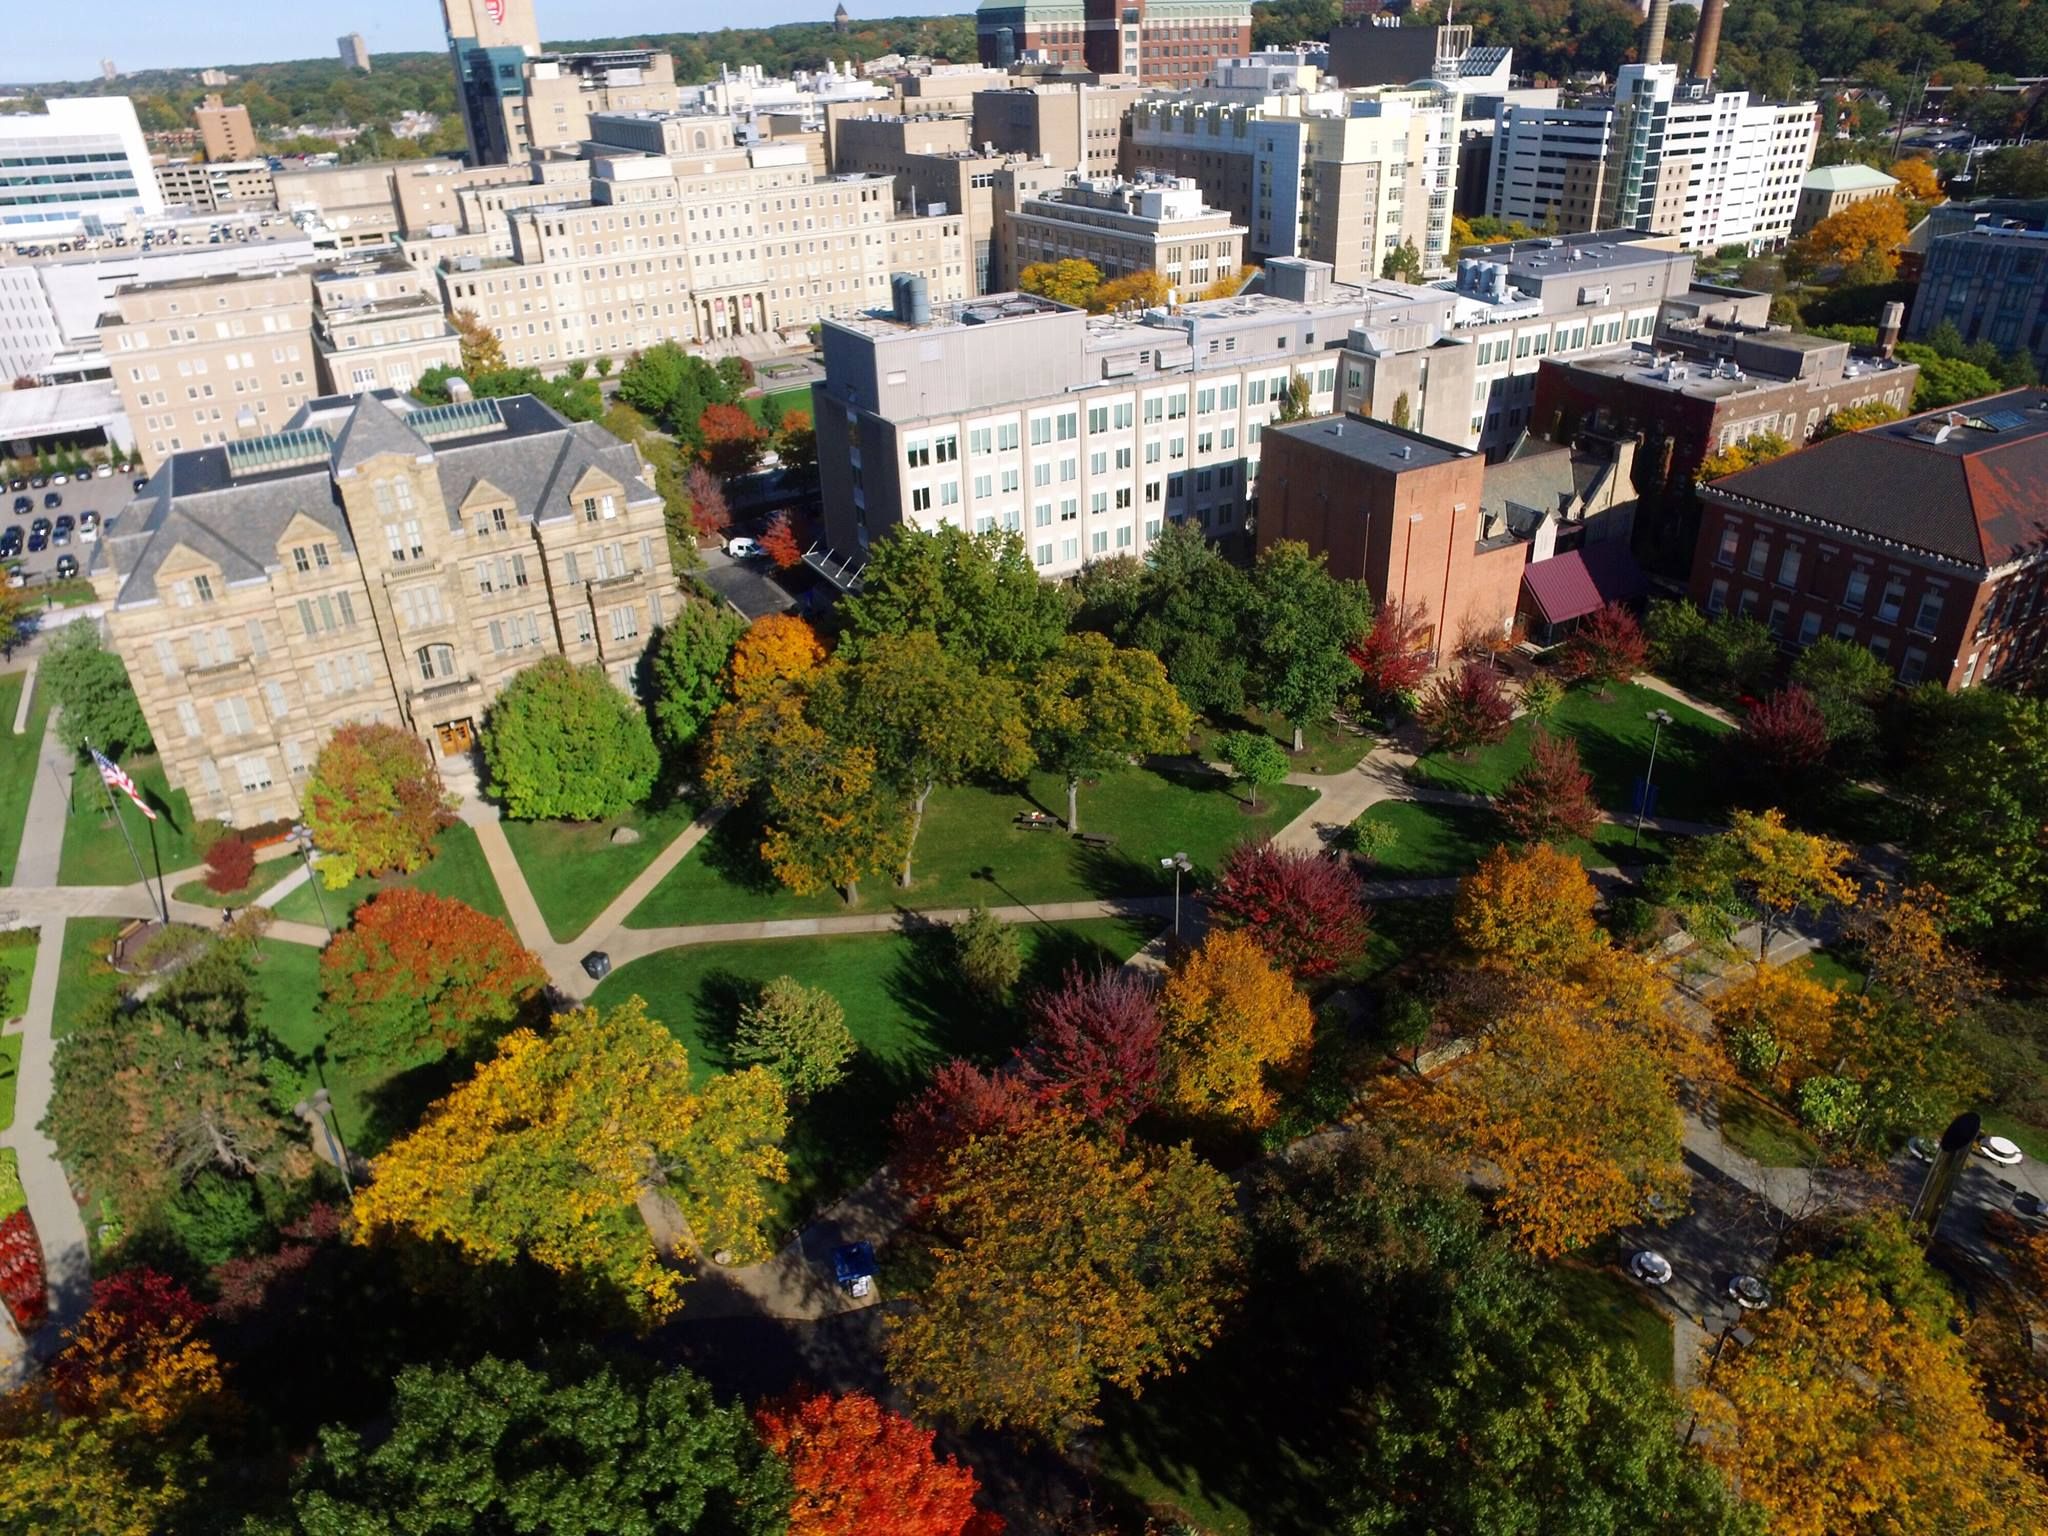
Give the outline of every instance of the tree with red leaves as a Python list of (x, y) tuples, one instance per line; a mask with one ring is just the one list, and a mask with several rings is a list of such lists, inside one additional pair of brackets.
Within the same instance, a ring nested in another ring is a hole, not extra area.
[(281, 1228), (282, 1241), (275, 1251), (235, 1257), (215, 1266), (209, 1274), (215, 1297), (211, 1312), (216, 1319), (232, 1322), (245, 1321), (262, 1312), (278, 1292), (285, 1289), (311, 1269), (325, 1247), (336, 1242), (342, 1230), (342, 1214), (326, 1202), (315, 1201), (304, 1217)]
[(1503, 739), (1512, 724), (1513, 706), (1496, 671), (1486, 662), (1465, 662), (1455, 672), (1438, 678), (1424, 695), (1417, 714), (1432, 747), (1439, 751), (1462, 752)]
[(40, 1325), (47, 1313), (47, 1287), (39, 1237), (25, 1205), (0, 1221), (0, 1305), (5, 1307), (25, 1335)]
[(204, 858), (208, 871), (204, 881), (209, 890), (223, 894), (239, 891), (248, 885), (255, 869), (255, 852), (252, 846), (237, 836), (229, 834), (216, 839), (207, 849)]
[(894, 1165), (901, 1185), (920, 1201), (926, 1200), (942, 1182), (950, 1156), (978, 1136), (1017, 1131), (1033, 1118), (1037, 1099), (1020, 1073), (998, 1070), (991, 1073), (957, 1058), (941, 1065), (924, 1091), (898, 1109), (893, 1119)]
[(1375, 614), (1370, 629), (1349, 651), (1360, 672), (1357, 688), (1360, 699), (1370, 709), (1385, 709), (1419, 687), (1431, 668), (1430, 628), (1420, 609), (1398, 602), (1383, 607)]
[(758, 1408), (754, 1421), (764, 1444), (788, 1464), (794, 1491), (787, 1536), (999, 1536), (1005, 1525), (1000, 1516), (973, 1508), (978, 1482), (972, 1470), (933, 1452), (934, 1433), (884, 1409), (865, 1392), (836, 1396), (822, 1393), (806, 1397), (796, 1393)]
[(135, 1267), (94, 1282), (90, 1309), (66, 1334), (66, 1347), (51, 1363), (48, 1379), (57, 1403), (66, 1414), (97, 1416), (117, 1411), (135, 1415), (149, 1430), (161, 1429), (222, 1387), (216, 1357), (200, 1332), (208, 1310), (179, 1282), (149, 1267)]
[(1042, 993), (1034, 1000), (1031, 1038), (1019, 1054), (1024, 1079), (1041, 1100), (1059, 1102), (1118, 1139), (1133, 1120), (1155, 1102), (1162, 1069), (1160, 1054), (1161, 1031), (1154, 988), (1142, 976), (1120, 967), (1103, 966), (1092, 975), (1070, 968), (1059, 987)]
[(762, 550), (769, 555), (779, 569), (790, 570), (803, 563), (803, 551), (791, 526), (789, 514), (785, 511), (778, 511), (771, 518), (759, 542)]
[(1822, 770), (1827, 762), (1829, 746), (1825, 717), (1808, 690), (1795, 685), (1778, 690), (1751, 705), (1735, 744), (1743, 768), (1770, 789), (1785, 789)]
[(1559, 668), (1569, 680), (1590, 682), (1604, 688), (1610, 683), (1631, 678), (1647, 665), (1647, 640), (1632, 610), (1619, 603), (1609, 602), (1585, 617), (1565, 644)]
[(699, 537), (716, 538), (732, 525), (730, 510), (719, 481), (707, 468), (700, 464), (691, 466), (684, 478), (684, 488), (691, 506), (690, 517), (691, 525)]
[(699, 455), (711, 473), (722, 480), (748, 473), (754, 468), (765, 446), (767, 434), (750, 413), (736, 405), (714, 404), (706, 407), (699, 419), (698, 428), (702, 443)]
[(1350, 863), (1305, 850), (1283, 850), (1263, 841), (1238, 844), (1227, 856), (1206, 904), (1212, 921), (1224, 927), (1244, 929), (1274, 960), (1299, 979), (1328, 975), (1362, 954), (1370, 934), (1362, 883)]
[(356, 911), (350, 929), (337, 936), (321, 958), (323, 1008), (332, 1021), (332, 1043), (337, 1055), (403, 1066), (418, 1062), (422, 1054), (478, 1045), (512, 1022), (547, 983), (547, 971), (504, 922), (451, 898), (399, 885), (384, 891)]
[(1523, 842), (1553, 842), (1589, 836), (1599, 820), (1600, 812), (1592, 794), (1592, 776), (1584, 769), (1575, 739), (1568, 736), (1555, 736), (1538, 725), (1532, 737), (1530, 760), (1496, 797), (1495, 805), (1507, 827)]

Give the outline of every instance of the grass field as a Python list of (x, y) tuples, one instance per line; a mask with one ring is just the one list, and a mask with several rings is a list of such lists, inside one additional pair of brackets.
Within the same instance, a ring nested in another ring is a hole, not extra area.
[[(502, 828), (554, 939), (567, 942), (583, 931), (668, 844), (690, 826), (696, 811), (687, 802), (680, 802), (658, 809), (637, 809), (618, 819), (590, 823), (505, 821)], [(618, 826), (630, 826), (642, 834), (636, 843), (613, 845), (609, 837)]]
[[(776, 1195), (787, 1224), (793, 1228), (819, 1206), (867, 1177), (885, 1156), (890, 1113), (921, 1086), (936, 1065), (955, 1054), (986, 1062), (1000, 1058), (1018, 1038), (1022, 1026), (1015, 1010), (989, 1006), (963, 993), (955, 977), (948, 938), (943, 933), (862, 935), (675, 948), (642, 958), (616, 970), (595, 992), (594, 1002), (608, 1007), (636, 994), (687, 1048), (697, 1081), (733, 1067), (727, 1051), (739, 1009), (767, 979), (786, 974), (834, 996), (861, 1048), (844, 1080), (795, 1112), (786, 1145), (793, 1176)], [(1020, 993), (1056, 979), (1069, 963), (1128, 958), (1152, 932), (1111, 919), (1078, 924), (1025, 926), (1026, 979)]]
[(1825, 1160), (1819, 1147), (1792, 1117), (1743, 1089), (1731, 1086), (1723, 1092), (1720, 1103), (1721, 1129), (1725, 1140), (1740, 1152), (1766, 1167), (1812, 1167)]
[(57, 991), (53, 1008), (53, 1036), (60, 1038), (69, 1033), (82, 1013), (93, 1003), (120, 990), (124, 979), (104, 962), (105, 953), (126, 922), (123, 918), (70, 918), (65, 925)]
[(27, 1005), (29, 990), (39, 944), (39, 929), (19, 929), (0, 934), (0, 1022), (5, 1022), (21, 1016)]
[(246, 886), (229, 893), (218, 893), (209, 888), (203, 877), (186, 882), (174, 888), (171, 893), (174, 899), (214, 908), (243, 907), (301, 867), (299, 859), (295, 857), (275, 859), (256, 865)]
[[(1367, 878), (1415, 878), (1461, 876), (1469, 872), (1499, 844), (1513, 842), (1496, 814), (1489, 807), (1384, 801), (1369, 808), (1358, 820), (1396, 826), (1400, 837), (1367, 873)], [(1646, 828), (1638, 846), (1632, 827), (1603, 822), (1590, 840), (1568, 840), (1559, 846), (1590, 868), (1649, 865), (1669, 858), (1669, 840)]]
[(356, 907), (382, 890), (395, 885), (410, 885), (435, 894), (458, 898), (480, 911), (505, 919), (506, 909), (473, 830), (459, 822), (443, 830), (438, 836), (436, 857), (416, 875), (355, 880), (338, 891), (315, 890), (318, 874), (280, 899), (273, 910), (279, 919), (317, 925), (321, 923), (323, 902), (327, 919), (339, 930)]
[(0, 1035), (0, 1132), (9, 1129), (12, 1125), (15, 1111), (16, 1087), (22, 1044), (21, 1035)]
[(1863, 971), (1830, 950), (1816, 949), (1796, 962), (1796, 968), (1812, 980), (1828, 986), (1837, 991), (1861, 991), (1866, 978)]
[(31, 708), (26, 731), (20, 735), (13, 734), (13, 723), (26, 673), (11, 673), (0, 677), (0, 883), (14, 880), (22, 837), (49, 711), (48, 692), (38, 689)]
[(1574, 1263), (1552, 1265), (1551, 1275), (1563, 1295), (1567, 1316), (1614, 1350), (1634, 1354), (1653, 1379), (1669, 1387), (1673, 1382), (1674, 1354), (1671, 1324), (1637, 1284), (1615, 1269), (1590, 1267)]
[(785, 412), (795, 409), (808, 419), (812, 416), (811, 391), (808, 384), (744, 398), (744, 407), (772, 431), (778, 427)]
[[(121, 764), (158, 814), (153, 825), (118, 791), (113, 798), (149, 879), (154, 882), (159, 865), (166, 872), (192, 867), (200, 862), (200, 829), (183, 791), (170, 792), (159, 759), (153, 754), (137, 754)], [(73, 779), (74, 808), (65, 825), (60, 867), (60, 884), (126, 886), (136, 882), (136, 865), (109, 809), (106, 791), (93, 771), (80, 771)], [(207, 822), (208, 834), (218, 829)]]
[[(1147, 768), (1118, 772), (1080, 790), (1079, 811), (1083, 831), (1116, 837), (1114, 849), (1092, 849), (1059, 831), (1022, 830), (1012, 823), (1019, 813), (1035, 809), (1064, 817), (1065, 786), (1051, 775), (1034, 775), (1027, 791), (968, 787), (934, 792), (917, 847), (916, 882), (907, 892), (882, 875), (862, 883), (863, 905), (918, 909), (1013, 905), (1171, 892), (1158, 859), (1183, 850), (1199, 870), (1212, 870), (1234, 843), (1277, 831), (1314, 800), (1315, 791), (1281, 784), (1265, 792), (1260, 814), (1248, 814), (1233, 790), (1213, 775), (1189, 768), (1161, 771)], [(759, 830), (742, 815), (727, 816), (627, 919), (632, 928), (836, 914), (846, 910), (836, 893), (797, 897), (773, 881), (758, 857)]]
[[(1376, 739), (1366, 732), (1350, 730), (1332, 721), (1322, 721), (1305, 728), (1303, 753), (1291, 757), (1291, 771), (1327, 775), (1350, 771), (1373, 748)], [(1291, 751), (1292, 727), (1283, 717), (1252, 707), (1242, 716), (1198, 721), (1194, 736), (1194, 751), (1205, 760), (1218, 761), (1215, 743), (1223, 734), (1238, 730), (1262, 730)]]
[[(1616, 685), (1605, 699), (1591, 689), (1573, 688), (1543, 724), (1554, 734), (1569, 735), (1576, 739), (1584, 766), (1593, 778), (1595, 796), (1602, 808), (1619, 813), (1629, 807), (1631, 786), (1647, 768), (1654, 730), (1647, 712), (1668, 709), (1676, 722), (1660, 734), (1654, 778), (1658, 815), (1684, 820), (1707, 820), (1717, 816), (1725, 801), (1719, 743), (1728, 727), (1657, 692), (1634, 684)], [(1505, 741), (1460, 757), (1435, 752), (1419, 760), (1414, 770), (1418, 781), (1432, 787), (1493, 796), (1527, 763), (1535, 723), (1525, 717), (1516, 721)]]

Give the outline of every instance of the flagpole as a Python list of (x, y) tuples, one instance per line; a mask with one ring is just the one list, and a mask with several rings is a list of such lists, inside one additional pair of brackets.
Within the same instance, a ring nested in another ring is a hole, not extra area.
[[(122, 819), (113, 795), (112, 787), (100, 771), (95, 760), (95, 774), (100, 777), (110, 813), (115, 820), (137, 870), (139, 882), (148, 896), (149, 892), (148, 876), (140, 860), (139, 855)], [(84, 742), (90, 756), (97, 758), (92, 745), (88, 738)], [(160, 908), (160, 915), (163, 922), (168, 923), (167, 911)]]
[(163, 915), (164, 922), (168, 925), (168, 902), (161, 862), (160, 849), (155, 834), (156, 819), (152, 817), (146, 817), (157, 880), (159, 910)]

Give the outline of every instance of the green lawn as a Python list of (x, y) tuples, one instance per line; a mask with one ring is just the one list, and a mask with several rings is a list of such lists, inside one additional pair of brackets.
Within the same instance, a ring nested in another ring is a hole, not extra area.
[(22, 1015), (26, 1008), (39, 940), (39, 929), (22, 929), (0, 933), (0, 1024)]
[[(1647, 712), (1665, 708), (1676, 718), (1658, 742), (1655, 775), (1658, 815), (1687, 820), (1709, 820), (1718, 815), (1725, 801), (1719, 743), (1728, 727), (1657, 692), (1634, 684), (1614, 686), (1608, 699), (1584, 687), (1571, 689), (1544, 725), (1553, 733), (1575, 737), (1584, 765), (1593, 778), (1595, 795), (1603, 808), (1620, 813), (1629, 806), (1631, 786), (1646, 770), (1654, 729)], [(1460, 757), (1435, 752), (1419, 760), (1414, 770), (1418, 781), (1432, 787), (1495, 795), (1527, 762), (1534, 723), (1526, 717), (1516, 721), (1506, 740)]]
[[(1358, 820), (1395, 825), (1400, 835), (1392, 848), (1367, 871), (1367, 878), (1386, 879), (1461, 876), (1469, 872), (1498, 845), (1512, 842), (1495, 812), (1488, 807), (1385, 800), (1369, 808)], [(1629, 867), (1659, 863), (1669, 857), (1669, 841), (1646, 828), (1638, 845), (1632, 827), (1603, 822), (1589, 840), (1567, 839), (1560, 847), (1590, 868)]]
[[(1347, 728), (1333, 721), (1321, 721), (1305, 729), (1303, 753), (1291, 757), (1292, 771), (1325, 775), (1348, 772), (1373, 749), (1376, 739), (1364, 731)], [(1235, 730), (1262, 730), (1291, 751), (1292, 727), (1284, 718), (1263, 710), (1249, 707), (1242, 717), (1203, 718), (1194, 731), (1194, 751), (1206, 761), (1220, 760), (1214, 744), (1220, 736)]]
[(219, 893), (209, 888), (204, 877), (185, 882), (171, 891), (173, 899), (218, 909), (232, 906), (238, 908), (244, 906), (301, 867), (299, 857), (295, 856), (269, 860), (256, 866), (247, 885), (233, 892)]
[[(906, 892), (884, 875), (862, 883), (864, 905), (918, 909), (1013, 905), (1171, 892), (1158, 859), (1184, 850), (1200, 872), (1213, 869), (1236, 842), (1269, 834), (1290, 822), (1317, 797), (1315, 791), (1281, 784), (1264, 793), (1261, 813), (1250, 815), (1227, 783), (1201, 769), (1128, 769), (1081, 788), (1079, 810), (1082, 830), (1116, 837), (1114, 849), (1094, 850), (1059, 831), (1019, 830), (1014, 816), (1032, 808), (1064, 816), (1065, 786), (1050, 775), (1034, 775), (1027, 791), (976, 788), (940, 789), (930, 799), (917, 849), (916, 884)], [(727, 816), (627, 919), (632, 928), (836, 914), (846, 909), (834, 892), (799, 898), (773, 881), (758, 858), (759, 833), (743, 815)]]
[[(732, 1066), (727, 1049), (739, 1007), (767, 980), (785, 973), (838, 999), (861, 1049), (844, 1080), (795, 1112), (786, 1146), (793, 1176), (775, 1195), (788, 1227), (795, 1227), (819, 1206), (866, 1178), (886, 1154), (889, 1114), (922, 1085), (935, 1065), (957, 1054), (990, 1063), (1005, 1054), (1022, 1032), (1015, 1009), (992, 1008), (963, 993), (954, 976), (949, 942), (944, 934), (879, 934), (682, 947), (665, 950), (620, 967), (599, 986), (593, 1000), (604, 1007), (638, 994), (687, 1049), (698, 1082)], [(1149, 939), (1152, 929), (1110, 920), (1022, 928), (1027, 964), (1024, 990), (1055, 979), (1069, 963), (1095, 958), (1122, 961)]]
[(1809, 1135), (1790, 1116), (1751, 1093), (1735, 1086), (1723, 1091), (1720, 1106), (1722, 1136), (1740, 1152), (1766, 1167), (1811, 1167), (1825, 1161), (1822, 1151)]
[(53, 1008), (53, 1035), (60, 1038), (69, 1033), (82, 1013), (97, 1000), (120, 991), (126, 980), (105, 963), (104, 956), (126, 922), (125, 918), (69, 918), (65, 926), (57, 990)]
[(336, 892), (316, 887), (318, 874), (280, 899), (272, 910), (278, 919), (320, 925), (323, 912), (338, 930), (357, 906), (391, 885), (410, 885), (425, 891), (462, 900), (478, 910), (505, 920), (507, 912), (472, 828), (457, 822), (438, 834), (436, 857), (415, 875), (356, 880)]
[(1674, 1349), (1670, 1322), (1648, 1299), (1641, 1286), (1615, 1270), (1562, 1262), (1551, 1267), (1551, 1275), (1562, 1296), (1567, 1315), (1612, 1349), (1634, 1354), (1653, 1379), (1667, 1386), (1673, 1383)]
[(0, 1220), (5, 1220), (25, 1207), (25, 1196), (19, 1179), (17, 1153), (11, 1148), (0, 1148)]
[(812, 417), (811, 390), (808, 384), (744, 398), (744, 406), (772, 431), (779, 427), (783, 414), (791, 410), (799, 411), (807, 420)]
[(26, 673), (12, 673), (0, 677), (0, 882), (13, 880), (34, 781), (39, 768), (39, 755), (49, 710), (48, 693), (39, 688), (31, 707), (25, 733), (16, 736), (12, 729)]
[[(694, 806), (680, 801), (658, 809), (637, 809), (618, 819), (593, 823), (504, 821), (502, 828), (554, 939), (565, 942), (579, 935), (695, 818)], [(618, 826), (630, 826), (642, 834), (637, 843), (613, 845), (609, 837)]]
[(1796, 968), (1810, 979), (1828, 986), (1837, 991), (1861, 991), (1865, 981), (1865, 974), (1862, 970), (1828, 949), (1816, 949), (1797, 961)]
[(21, 1035), (0, 1035), (0, 1132), (11, 1127), (15, 1113), (16, 1084), (22, 1045)]
[[(152, 825), (123, 794), (114, 791), (115, 804), (149, 879), (154, 882), (159, 867), (165, 872), (189, 868), (201, 862), (198, 825), (183, 791), (170, 792), (159, 759), (153, 754), (131, 755), (122, 765), (159, 815)], [(89, 765), (73, 775), (73, 809), (65, 824), (59, 877), (62, 884), (118, 886), (136, 883), (136, 865), (109, 809), (107, 792)], [(208, 838), (219, 829), (211, 822), (204, 824)]]
[[(1983, 1134), (2002, 1136), (2014, 1142), (2026, 1157), (2039, 1162), (2048, 1160), (2048, 1128), (1996, 1112), (1988, 1112), (1981, 1115)], [(1939, 1134), (1938, 1129), (1929, 1135)]]

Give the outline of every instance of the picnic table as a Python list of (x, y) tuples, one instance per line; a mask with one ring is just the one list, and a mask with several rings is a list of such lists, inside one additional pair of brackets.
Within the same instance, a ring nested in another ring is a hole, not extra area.
[(1033, 830), (1057, 830), (1062, 825), (1057, 818), (1043, 812), (1031, 811), (1016, 815), (1013, 824), (1022, 829)]
[(1083, 832), (1075, 834), (1078, 840), (1088, 847), (1106, 849), (1115, 847), (1116, 839), (1113, 835)]

